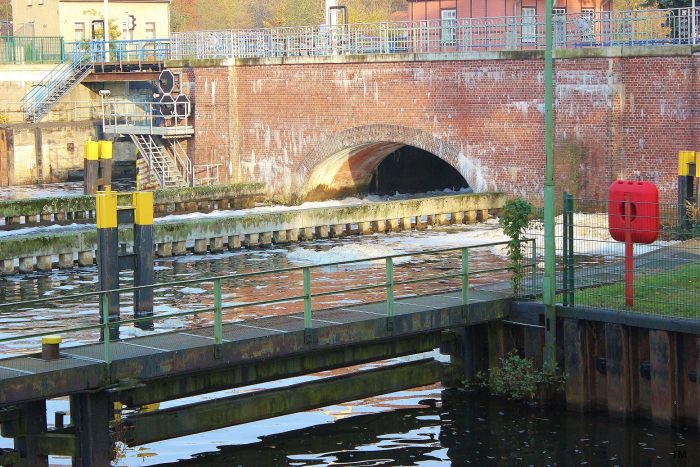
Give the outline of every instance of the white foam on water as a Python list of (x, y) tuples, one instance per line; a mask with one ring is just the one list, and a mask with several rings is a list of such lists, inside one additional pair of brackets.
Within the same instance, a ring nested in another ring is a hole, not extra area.
[[(319, 250), (301, 247), (295, 249), (289, 252), (288, 257), (289, 261), (294, 263), (306, 265), (320, 265), (339, 262), (361, 260), (361, 259), (388, 256), (405, 253), (404, 249), (382, 244), (346, 244), (333, 247), (326, 250)], [(364, 262), (356, 264), (359, 267), (365, 267), (369, 264), (374, 264), (379, 265), (384, 264), (385, 260), (377, 260)], [(398, 263), (410, 261), (410, 257), (404, 257), (400, 258), (396, 258), (394, 262)], [(349, 264), (342, 267), (353, 267)]]

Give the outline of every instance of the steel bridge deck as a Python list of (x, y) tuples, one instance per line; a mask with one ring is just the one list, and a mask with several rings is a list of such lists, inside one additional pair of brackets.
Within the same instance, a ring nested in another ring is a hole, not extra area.
[(60, 360), (44, 361), (36, 355), (0, 359), (0, 406), (56, 397), (118, 385), (123, 380), (156, 380), (175, 375), (208, 371), (262, 359), (281, 358), (337, 347), (348, 346), (418, 334), (439, 332), (444, 329), (502, 319), (508, 315), (511, 300), (507, 293), (472, 289), (468, 308), (461, 305), (461, 292), (400, 298), (395, 301), (395, 315), (390, 325), (386, 315), (386, 302), (366, 304), (314, 311), (311, 336), (305, 331), (303, 313), (266, 317), (223, 325), (223, 343), (218, 349), (214, 342), (214, 327), (205, 327), (133, 338), (111, 342), (112, 364), (103, 363), (104, 351), (101, 343), (62, 348)]

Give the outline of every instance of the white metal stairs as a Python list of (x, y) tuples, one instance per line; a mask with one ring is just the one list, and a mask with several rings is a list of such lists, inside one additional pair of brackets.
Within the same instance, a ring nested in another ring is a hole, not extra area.
[(155, 178), (161, 188), (192, 186), (193, 182), (192, 178), (193, 174), (191, 162), (177, 141), (170, 143), (171, 151), (166, 148), (161, 139), (150, 134), (130, 134), (131, 138), (148, 164), (150, 172)]
[(68, 54), (65, 61), (57, 66), (43, 78), (41, 82), (33, 86), (31, 90), (26, 93), (22, 100), (22, 109), (25, 121), (30, 122), (37, 122), (47, 115), (53, 106), (57, 102), (86, 77), (93, 69), (93, 60), (91, 54), (83, 50), (77, 49)]

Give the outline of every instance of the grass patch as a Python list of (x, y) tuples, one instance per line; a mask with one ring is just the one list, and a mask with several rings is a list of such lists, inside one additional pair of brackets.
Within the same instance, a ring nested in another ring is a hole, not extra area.
[(625, 305), (625, 286), (624, 282), (577, 290), (575, 294), (574, 303), (580, 305), (663, 315), (691, 318), (700, 318), (700, 263), (681, 266), (673, 269), (658, 273), (639, 273), (635, 275), (634, 290), (634, 306), (630, 307)]

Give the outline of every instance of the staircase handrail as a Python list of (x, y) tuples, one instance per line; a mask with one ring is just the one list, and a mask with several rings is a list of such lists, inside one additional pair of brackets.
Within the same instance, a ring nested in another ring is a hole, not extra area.
[[(190, 186), (193, 186), (193, 177), (194, 175), (192, 162), (182, 147), (179, 141), (175, 141), (172, 145), (173, 149), (173, 154), (177, 163), (181, 167), (177, 167), (179, 168), (181, 177), (183, 175), (186, 180)], [(184, 174), (182, 172), (181, 168), (184, 168)]]

